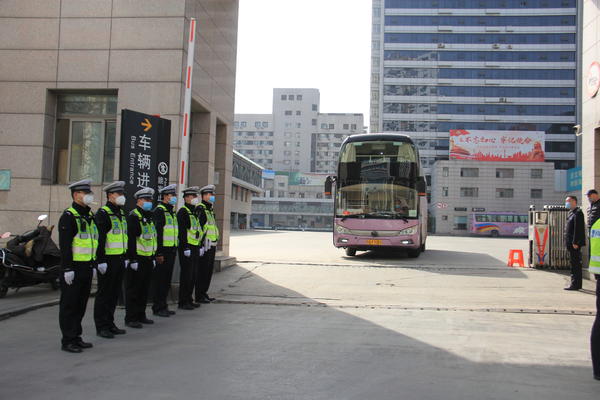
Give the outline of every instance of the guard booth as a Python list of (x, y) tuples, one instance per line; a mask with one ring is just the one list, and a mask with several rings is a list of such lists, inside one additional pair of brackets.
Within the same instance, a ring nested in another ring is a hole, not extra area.
[(529, 217), (529, 253), (528, 262), (529, 266), (534, 268), (558, 270), (561, 269), (570, 269), (570, 264), (569, 253), (564, 243), (563, 235), (569, 210), (563, 206), (547, 205), (540, 211), (536, 210), (534, 206), (530, 206)]

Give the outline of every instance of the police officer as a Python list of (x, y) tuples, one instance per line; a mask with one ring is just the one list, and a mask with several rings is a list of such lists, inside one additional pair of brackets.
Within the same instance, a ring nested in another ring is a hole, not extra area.
[(179, 244), (180, 277), (179, 300), (178, 308), (186, 310), (192, 310), (201, 304), (193, 302), (192, 295), (194, 287), (194, 281), (198, 267), (199, 255), (203, 250), (201, 245), (202, 239), (202, 229), (196, 214), (196, 208), (200, 201), (199, 196), (199, 187), (193, 186), (183, 190), (184, 205), (179, 209), (177, 213)]
[(595, 380), (600, 380), (600, 219), (593, 224), (590, 233), (590, 253), (589, 272), (595, 274), (596, 282), (596, 315), (591, 334), (591, 353), (593, 365), (593, 372)]
[(127, 243), (127, 223), (125, 213), (123, 209), (126, 199), (124, 194), (125, 182), (117, 180), (103, 188), (107, 195), (107, 204), (99, 209), (94, 218), (99, 231), (97, 279), (98, 288), (95, 299), (94, 310), (94, 319), (98, 336), (110, 339), (117, 335), (125, 334), (126, 331), (117, 327), (114, 322), (114, 315), (125, 270)]
[(85, 179), (70, 185), (72, 205), (64, 211), (59, 221), (59, 242), (61, 253), (61, 293), (59, 313), (59, 323), (62, 334), (62, 350), (71, 353), (81, 353), (83, 349), (90, 349), (93, 345), (82, 340), (82, 327), (81, 323), (85, 313), (90, 292), (94, 268), (96, 264), (96, 253), (98, 246), (98, 232), (90, 206), (95, 200), (91, 189), (91, 180)]
[(565, 201), (565, 207), (570, 210), (568, 215), (564, 233), (565, 244), (570, 256), (571, 270), (571, 281), (570, 286), (564, 289), (574, 291), (582, 289), (582, 247), (585, 246), (586, 240), (585, 225), (583, 213), (578, 206), (578, 200), (576, 196), (568, 196)]
[(204, 303), (208, 303), (214, 300), (214, 298), (209, 297), (207, 293), (212, 279), (217, 243), (219, 239), (219, 233), (213, 208), (215, 200), (215, 185), (206, 185), (201, 190), (202, 201), (198, 208), (198, 214), (199, 220), (204, 236), (204, 254), (200, 254), (200, 260), (198, 274), (195, 284), (195, 298), (197, 302)]
[(600, 217), (600, 197), (595, 189), (591, 189), (587, 191), (586, 195), (590, 204), (590, 205), (587, 211), (587, 220), (588, 232), (594, 224)]
[(125, 322), (127, 326), (138, 329), (143, 327), (143, 324), (154, 324), (152, 320), (148, 319), (145, 312), (148, 296), (149, 287), (155, 262), (155, 257), (157, 246), (156, 230), (152, 218), (154, 188), (144, 188), (133, 194), (136, 201), (136, 208), (131, 211), (127, 218), (128, 232), (128, 249), (129, 267), (126, 273), (126, 309)]
[(176, 190), (176, 185), (172, 184), (160, 189), (161, 203), (154, 209), (153, 218), (157, 233), (157, 252), (156, 259), (157, 265), (154, 272), (154, 281), (153, 314), (162, 317), (168, 317), (176, 312), (168, 310), (167, 297), (170, 289), (174, 264), (177, 252), (178, 234), (178, 226), (176, 214), (174, 210), (177, 203)]

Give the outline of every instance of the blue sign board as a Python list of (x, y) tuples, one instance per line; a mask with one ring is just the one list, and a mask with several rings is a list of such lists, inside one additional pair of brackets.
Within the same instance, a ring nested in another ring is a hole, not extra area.
[(582, 188), (582, 167), (575, 167), (567, 170), (567, 191), (569, 192), (576, 191), (580, 191)]
[(0, 190), (5, 191), (6, 191), (10, 190), (11, 186), (11, 170), (5, 170), (7, 169), (3, 170), (0, 170)]

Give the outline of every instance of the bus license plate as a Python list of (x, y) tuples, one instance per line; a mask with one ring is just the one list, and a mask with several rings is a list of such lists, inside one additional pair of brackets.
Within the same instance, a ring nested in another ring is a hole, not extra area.
[(367, 244), (370, 245), (382, 245), (382, 240), (367, 240)]

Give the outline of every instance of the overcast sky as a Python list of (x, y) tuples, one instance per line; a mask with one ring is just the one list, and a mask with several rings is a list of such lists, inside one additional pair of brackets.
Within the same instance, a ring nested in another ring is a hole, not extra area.
[(305, 88), (320, 88), (321, 100), (321, 112), (363, 113), (368, 127), (369, 105), (371, 0), (240, 0), (236, 97), (235, 113), (272, 113), (272, 89), (276, 87)]

